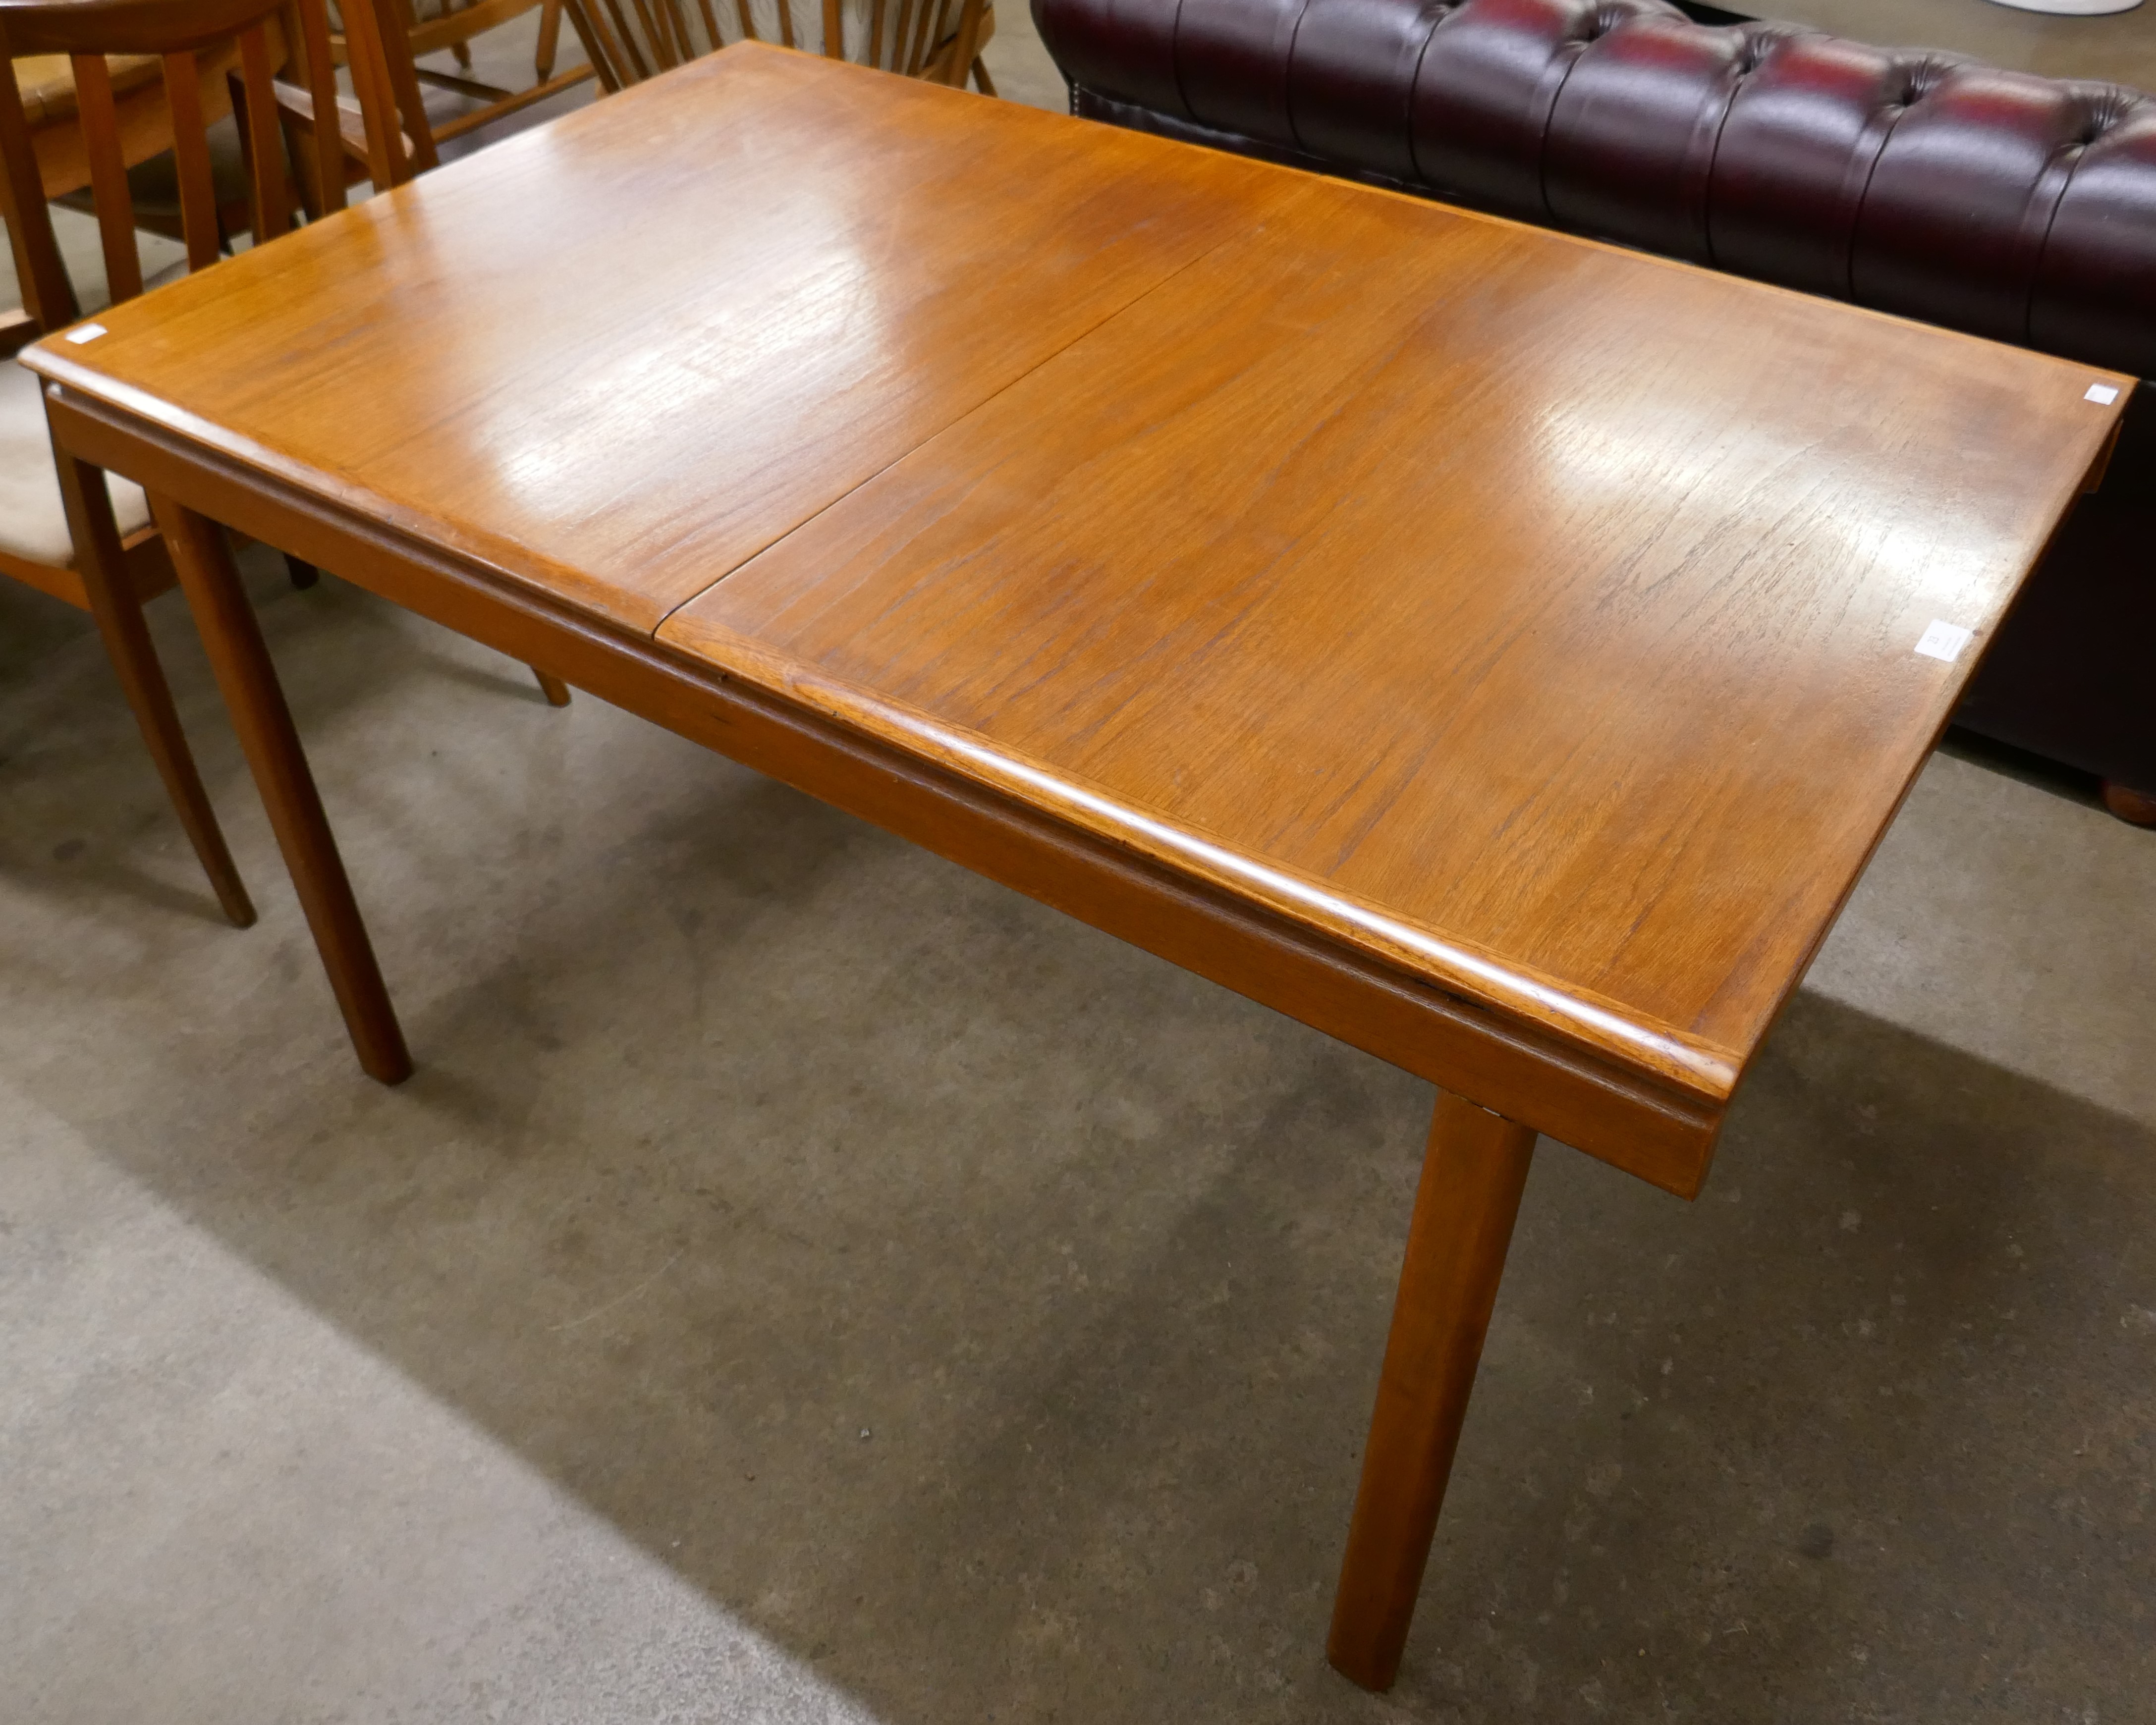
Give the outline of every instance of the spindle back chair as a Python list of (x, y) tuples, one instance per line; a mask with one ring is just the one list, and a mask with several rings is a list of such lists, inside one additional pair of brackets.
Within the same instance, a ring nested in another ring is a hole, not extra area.
[[(400, 31), (403, 38), (401, 62), (413, 66), (413, 98), (421, 82), (461, 95), (480, 105), (432, 128), (432, 142), (441, 144), (497, 121), (596, 75), (590, 63), (555, 72), (563, 12), (562, 0), (393, 0), (384, 29)], [(525, 14), (536, 6), (541, 13), (534, 52), (532, 84), (514, 91), (475, 78), (470, 41)], [(350, 49), (341, 20), (333, 9), (332, 49), (342, 64)], [(454, 55), (458, 70), (446, 73), (416, 63), (444, 49)], [(401, 66), (398, 44), (391, 44), (392, 67)]]
[(613, 91), (738, 40), (762, 40), (961, 88), (971, 75), (985, 95), (994, 91), (978, 52), (993, 33), (993, 11), (987, 0), (567, 0), (592, 53), (603, 87)]

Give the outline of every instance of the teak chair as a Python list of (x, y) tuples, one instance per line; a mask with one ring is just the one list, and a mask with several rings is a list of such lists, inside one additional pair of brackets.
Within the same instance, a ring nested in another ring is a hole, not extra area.
[[(19, 56), (12, 64), (47, 201), (74, 200), (91, 189), (88, 151), (70, 55)], [(107, 56), (105, 64), (113, 100), (111, 120), (125, 166), (131, 170), (172, 149), (172, 127), (159, 55)], [(432, 164), (424, 132), (417, 146), (406, 139), (393, 161), (364, 148), (365, 109), (346, 99), (338, 104), (349, 156), (346, 181), (372, 177), (381, 184), (397, 183), (416, 166)], [(230, 115), (240, 55), (237, 39), (225, 39), (198, 59), (202, 120), (212, 127)], [(386, 38), (377, 23), (354, 46), (354, 80), (368, 79), (367, 88), (389, 88), (396, 84), (394, 59), (382, 65), (385, 42), (402, 49), (401, 33)], [(303, 87), (308, 81), (303, 62), (290, 49), (305, 34), (295, 10), (288, 10), (267, 32), (273, 68), (281, 66)], [(300, 135), (292, 141), (310, 164), (311, 109), (303, 90), (279, 84), (282, 121)], [(136, 226), (182, 238), (176, 200), (144, 204), (138, 181)], [(244, 189), (235, 199), (229, 174), (218, 164), (219, 219), (228, 233), (245, 229), (250, 223)], [(397, 105), (408, 117), (419, 112), (416, 81), (408, 103), (400, 91)], [(302, 172), (301, 202), (310, 202), (311, 175)], [(374, 141), (378, 148), (391, 148), (399, 141), (386, 135)], [(377, 9), (398, 0), (374, 0)]]
[[(316, 212), (344, 207), (347, 156), (359, 156), (381, 185), (411, 177), (412, 149), (401, 133), (373, 11), (366, 8), (370, 59), (361, 69), (357, 120), (339, 100), (323, 0), (0, 0), (0, 56), (66, 55), (110, 296), (116, 303), (145, 290), (126, 169), (134, 147), (120, 113), (107, 55), (156, 61), (175, 161), (187, 270), (214, 264), (223, 244), (208, 138), (208, 115), (229, 110), (240, 124), (249, 228), (260, 243), (290, 228), (296, 202)], [(0, 571), (90, 612), (182, 824), (228, 916), (243, 927), (254, 917), (194, 764), (143, 617), (142, 605), (176, 578), (141, 490), (54, 450), (34, 376), (0, 356)], [(0, 76), (0, 193), (26, 314), (8, 332), (5, 353), (78, 321), (81, 309), (57, 244), (30, 120), (16, 79)], [(307, 90), (277, 84), (272, 72), (285, 54), (288, 18)], [(287, 133), (308, 170), (308, 185), (296, 187), (287, 166)], [(563, 686), (542, 674), (541, 686), (557, 705), (568, 699)], [(313, 571), (295, 564), (294, 579), (304, 585)]]
[[(54, 200), (90, 187), (90, 177), (74, 82), (68, 56), (33, 54), (14, 60), (13, 70), (48, 200)], [(170, 147), (170, 124), (164, 98), (161, 62), (155, 55), (110, 58), (107, 67), (124, 161), (130, 168)], [(204, 121), (213, 124), (229, 111), (229, 95), (222, 77), (203, 81)], [(226, 44), (212, 69), (221, 72), (237, 67), (237, 44)]]
[(969, 74), (983, 95), (996, 94), (979, 52), (993, 33), (993, 13), (988, 0), (566, 0), (606, 90), (613, 91), (740, 39), (767, 41), (956, 87), (963, 87)]
[[(415, 66), (414, 79), (478, 100), (482, 105), (434, 128), (433, 141), (445, 142), (558, 93), (595, 74), (594, 64), (576, 65), (557, 74), (554, 72), (564, 0), (388, 0), (393, 16), (383, 20), (385, 28), (400, 29), (405, 39), (404, 57), (412, 61), (445, 49), (453, 54), (459, 70), (454, 74)], [(534, 57), (534, 83), (525, 90), (511, 90), (473, 79), (470, 41), (536, 8), (542, 12)], [(342, 64), (349, 49), (340, 18), (331, 38), (333, 52)]]

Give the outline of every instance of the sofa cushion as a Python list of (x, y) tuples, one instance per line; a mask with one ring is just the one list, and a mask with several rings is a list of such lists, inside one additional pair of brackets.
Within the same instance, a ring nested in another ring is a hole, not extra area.
[(2026, 340), (2039, 349), (2156, 377), (2156, 101), (2115, 91), (2090, 122), (2089, 136), (2057, 200), (2035, 273)]
[(1808, 32), (1787, 33), (1746, 74), (1741, 100), (1732, 100), (1717, 142), (1709, 215), (1712, 249), (1721, 268), (1822, 294), (1852, 297), (1851, 266), (1857, 223), (1874, 167), (1912, 88), (1930, 83), (1955, 57), (1912, 55)]

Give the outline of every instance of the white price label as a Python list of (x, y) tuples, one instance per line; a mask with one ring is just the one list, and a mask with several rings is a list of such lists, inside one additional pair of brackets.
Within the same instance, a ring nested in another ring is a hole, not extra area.
[(1914, 649), (1917, 653), (1950, 663), (1955, 662), (1973, 637), (1973, 631), (1939, 620), (1933, 620), (1923, 632)]

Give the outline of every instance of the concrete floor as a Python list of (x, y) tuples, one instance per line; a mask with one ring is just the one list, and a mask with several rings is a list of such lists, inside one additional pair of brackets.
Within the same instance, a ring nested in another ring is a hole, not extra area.
[(244, 934), (220, 923), (83, 618), (0, 585), (0, 1719), (29, 1722), (1194, 1721), (2150, 1722), (2156, 1704), (2156, 836), (1961, 759), (1933, 761), (1741, 1098), (1705, 1198), (1688, 1207), (1553, 1144), (1542, 1147), (1401, 1685), (1379, 1701), (1332, 1676), (1321, 1646), (1428, 1108), (1427, 1087), (599, 704), (547, 709), (520, 669), (331, 581), (299, 594), (258, 559), (254, 589), (421, 1066), (394, 1092), (358, 1076), (180, 604), (152, 607), (187, 719), (263, 919)]
[(1707, 1197), (1688, 1207), (1555, 1144), (1543, 1147), (1402, 1685), (1380, 1702), (1332, 1676), (1319, 1652), (1429, 1098), (1424, 1086), (600, 705), (546, 709), (516, 668), (333, 582), (301, 595), (258, 566), (255, 587), (422, 1065), (393, 1093), (357, 1076), (180, 607), (156, 607), (160, 640), (264, 919), (245, 934), (220, 924), (83, 623), (19, 589), (0, 601), (0, 1657), (11, 1721), (882, 1720), (2103, 1720), (2155, 1718), (2156, 837), (1963, 760), (1935, 760), (1738, 1107)]

